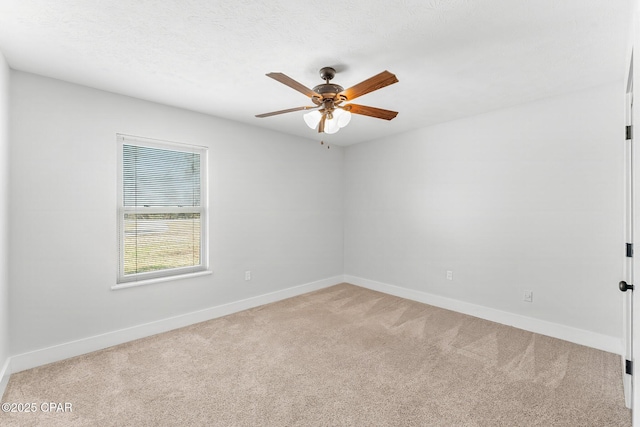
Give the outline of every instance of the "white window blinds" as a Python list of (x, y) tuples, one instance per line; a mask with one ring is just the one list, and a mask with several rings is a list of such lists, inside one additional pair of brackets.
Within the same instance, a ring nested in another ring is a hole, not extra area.
[(205, 229), (206, 221), (205, 199), (206, 173), (206, 148), (119, 135), (121, 150), (121, 174), (119, 219), (120, 241), (120, 264), (118, 282), (127, 282), (188, 273), (206, 269), (204, 255), (206, 247)]
[(200, 154), (196, 152), (188, 152), (176, 151), (124, 144), (123, 149), (123, 162), (124, 206), (137, 207), (166, 206), (200, 206)]

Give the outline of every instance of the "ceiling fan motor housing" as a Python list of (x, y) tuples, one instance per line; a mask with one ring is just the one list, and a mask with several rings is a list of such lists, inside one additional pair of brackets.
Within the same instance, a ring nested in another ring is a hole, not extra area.
[(344, 91), (344, 88), (340, 85), (329, 83), (329, 81), (335, 77), (336, 72), (334, 68), (330, 67), (323, 67), (319, 73), (321, 78), (325, 80), (325, 84), (316, 85), (312, 90), (322, 97), (313, 97), (313, 101), (316, 105), (320, 105), (324, 103), (328, 100), (332, 100), (336, 105), (346, 99), (338, 99), (338, 94)]
[(314, 87), (312, 90), (322, 96), (323, 100), (329, 98), (334, 99), (340, 92), (344, 91), (343, 87), (337, 84), (325, 83), (326, 84), (321, 84)]

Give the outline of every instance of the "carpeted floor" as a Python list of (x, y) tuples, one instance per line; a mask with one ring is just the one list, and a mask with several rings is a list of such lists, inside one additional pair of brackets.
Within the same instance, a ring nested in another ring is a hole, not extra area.
[[(12, 375), (2, 402), (36, 403), (39, 410), (34, 413), (0, 413), (1, 426), (396, 426), (631, 426), (630, 411), (624, 407), (619, 356), (346, 284), (333, 287), (16, 374)], [(41, 402), (72, 403), (72, 412), (42, 412)]]

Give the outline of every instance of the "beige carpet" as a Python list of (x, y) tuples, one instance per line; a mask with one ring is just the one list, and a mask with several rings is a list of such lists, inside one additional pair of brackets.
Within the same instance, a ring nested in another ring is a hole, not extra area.
[(349, 285), (343, 284), (309, 294), (12, 375), (2, 402), (68, 402), (73, 404), (71, 413), (0, 413), (1, 426), (461, 426), (631, 426), (630, 411), (624, 407), (619, 356)]

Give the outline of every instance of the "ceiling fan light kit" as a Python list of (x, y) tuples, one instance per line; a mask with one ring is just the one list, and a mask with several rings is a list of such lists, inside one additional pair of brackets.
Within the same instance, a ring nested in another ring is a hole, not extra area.
[(341, 105), (345, 102), (349, 102), (358, 97), (398, 82), (395, 75), (387, 71), (378, 74), (345, 90), (342, 86), (329, 82), (335, 77), (336, 71), (331, 67), (325, 67), (320, 70), (320, 76), (326, 82), (310, 89), (282, 73), (273, 72), (266, 75), (308, 96), (315, 106), (305, 106), (256, 115), (259, 119), (285, 113), (304, 110), (313, 110), (303, 116), (305, 123), (312, 129), (317, 129), (319, 133), (334, 134), (350, 122), (352, 114), (358, 114), (386, 120), (391, 120), (397, 116), (397, 112), (378, 108), (354, 104)]
[[(350, 112), (338, 107), (331, 113), (327, 114), (324, 131), (329, 134), (336, 133), (341, 128), (345, 127), (351, 121), (351, 114)], [(322, 119), (323, 115), (319, 110), (315, 110), (303, 115), (305, 123), (312, 129), (316, 129)]]

